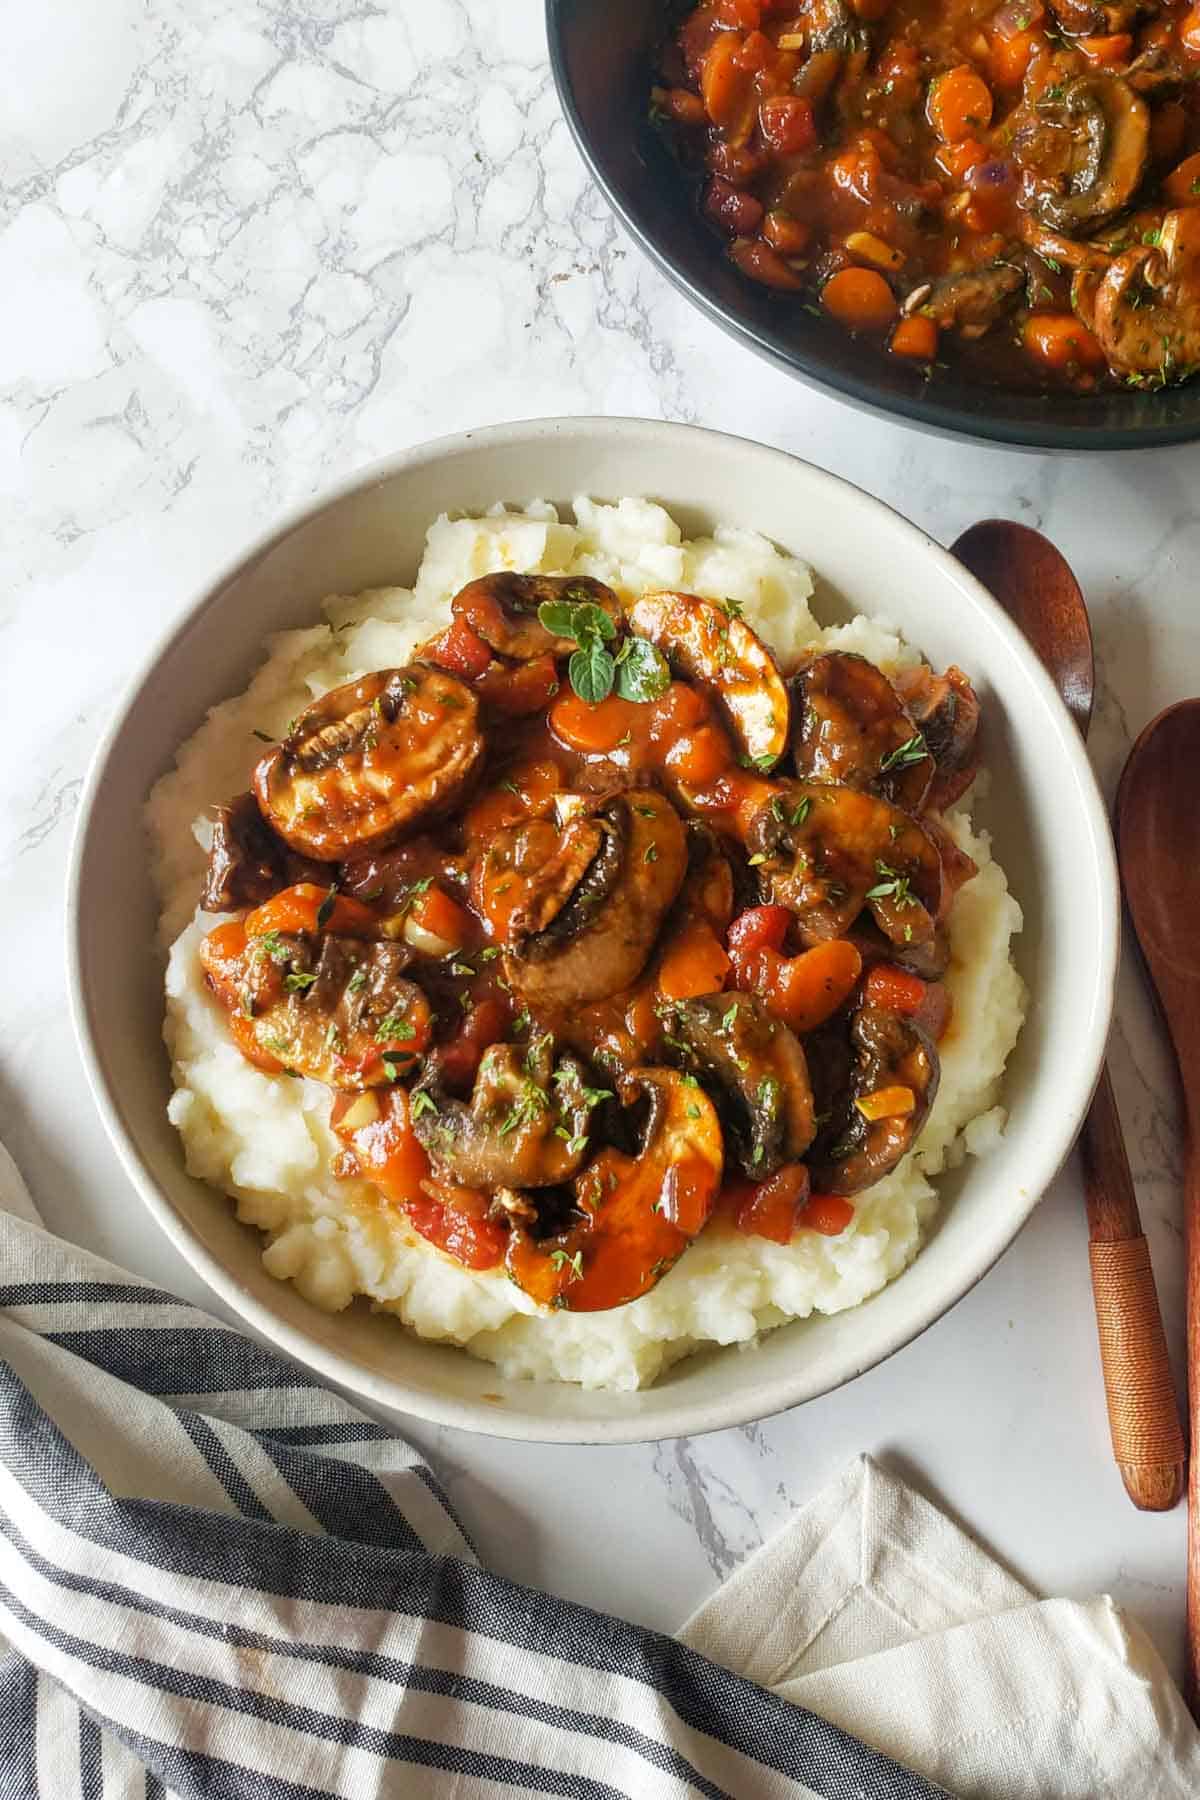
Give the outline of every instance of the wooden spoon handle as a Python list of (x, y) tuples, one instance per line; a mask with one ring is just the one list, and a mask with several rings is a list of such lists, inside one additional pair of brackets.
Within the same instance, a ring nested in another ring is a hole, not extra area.
[(1200, 1439), (1200, 1138), (1200, 1117), (1194, 1104), (1188, 1107), (1189, 1124), (1185, 1190), (1187, 1277), (1186, 1328), (1187, 1335), (1189, 1400), (1188, 1415), (1192, 1453), (1189, 1461), (1188, 1488), (1187, 1609), (1187, 1660), (1185, 1693), (1194, 1718), (1200, 1719), (1200, 1458), (1193, 1452)]
[(1184, 1491), (1185, 1445), (1147, 1240), (1144, 1236), (1112, 1086), (1105, 1067), (1081, 1135), (1089, 1227), (1092, 1282), (1113, 1452), (1124, 1484), (1133, 1504), (1142, 1510), (1165, 1511), (1177, 1505)]

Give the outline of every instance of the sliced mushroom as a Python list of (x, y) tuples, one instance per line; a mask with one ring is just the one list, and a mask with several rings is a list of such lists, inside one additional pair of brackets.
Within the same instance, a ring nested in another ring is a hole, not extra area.
[(450, 604), (455, 617), (463, 619), (495, 653), (523, 662), (547, 654), (564, 657), (576, 648), (576, 639), (549, 632), (537, 617), (538, 609), (545, 602), (560, 601), (597, 606), (615, 626), (621, 624), (621, 605), (612, 590), (603, 583), (590, 577), (525, 574), (501, 571), (475, 579), (458, 592)]
[(787, 688), (770, 651), (742, 617), (735, 602), (722, 604), (685, 593), (657, 592), (638, 597), (628, 612), (632, 631), (654, 643), (683, 675), (712, 694), (727, 716), (742, 756), (764, 770), (773, 766), (788, 747), (789, 711)]
[(1189, 58), (1182, 58), (1176, 45), (1169, 40), (1148, 45), (1129, 65), (1125, 78), (1134, 91), (1153, 102), (1157, 102), (1180, 93), (1195, 81), (1194, 66)]
[(214, 826), (201, 902), (205, 910), (222, 912), (257, 906), (288, 886), (304, 881), (324, 882), (329, 872), (320, 864), (296, 854), (267, 824), (252, 793), (246, 792), (214, 810)]
[(702, 1089), (672, 1070), (650, 1067), (631, 1070), (630, 1082), (650, 1103), (639, 1152), (634, 1158), (612, 1148), (603, 1148), (575, 1181), (569, 1213), (540, 1236), (516, 1215), (505, 1262), (510, 1279), (543, 1305), (579, 1312), (605, 1310), (628, 1303), (652, 1289), (707, 1223), (721, 1183), (724, 1161), (722, 1135), (716, 1112)]
[(422, 989), (402, 977), (414, 958), (406, 945), (388, 941), (374, 942), (330, 934), (272, 932), (231, 942), (229, 927), (218, 927), (201, 945), (200, 958), (210, 986), (234, 1017), (237, 1041), (256, 1061), (269, 1063), (350, 1092), (385, 1085), (412, 1070), (431, 1033), (431, 1011)]
[(584, 1066), (569, 1054), (555, 1061), (553, 1039), (543, 1034), (526, 1049), (505, 1043), (491, 1045), (482, 1056), (469, 1105), (451, 1096), (444, 1086), (437, 1052), (430, 1056), (412, 1092), (411, 1113), (414, 1133), (429, 1156), (436, 1178), (470, 1188), (490, 1190), (499, 1188), (534, 1189), (569, 1181), (580, 1169), (587, 1151), (589, 1117), (596, 1098), (588, 1091)]
[(476, 697), (468, 687), (439, 669), (421, 666), (380, 671), (330, 691), (299, 715), (286, 739), (259, 762), (253, 780), (259, 806), (271, 826), (294, 850), (318, 860), (333, 861), (387, 845), (444, 812), (458, 800), (477, 771), (484, 752)]
[(1097, 0), (1050, 0), (1050, 9), (1063, 31), (1071, 36), (1101, 36), (1121, 34), (1128, 32), (1142, 9), (1142, 0), (1109, 0), (1109, 4), (1099, 4)]
[(799, 936), (806, 945), (845, 935), (865, 906), (890, 940), (908, 944), (924, 942), (932, 936), (941, 901), (941, 865), (937, 850), (918, 822), (883, 799), (846, 786), (795, 781), (774, 782), (772, 797), (752, 819), (747, 834), (753, 864), (766, 896), (796, 913)]
[(926, 663), (898, 672), (894, 681), (934, 760), (936, 772), (924, 804), (931, 810), (945, 810), (964, 794), (976, 775), (979, 761), (978, 732), (981, 707), (969, 678), (956, 665), (950, 665), (940, 677)]
[(784, 1164), (801, 1158), (815, 1135), (814, 1103), (804, 1050), (794, 1033), (754, 994), (714, 994), (682, 1002), (673, 1007), (669, 1022), (670, 1041), (681, 1047), (690, 1067), (716, 1086), (718, 1110), (745, 1174), (762, 1180)]
[(933, 284), (932, 291), (919, 310), (944, 329), (957, 331), (964, 339), (975, 339), (985, 334), (1012, 308), (1025, 280), (1024, 271), (1014, 263), (999, 262), (985, 268), (947, 275)]
[(687, 849), (683, 825), (666, 799), (654, 790), (637, 789), (596, 805), (586, 796), (565, 796), (577, 808), (561, 829), (539, 820), (495, 834), (477, 870), (477, 889), (485, 916), (497, 919), (511, 895), (505, 885), (511, 882), (520, 902), (507, 914), (505, 976), (527, 1005), (566, 1008), (607, 997), (633, 985), (648, 960), (664, 916), (677, 895), (687, 869)]
[(1108, 266), (1109, 256), (1097, 243), (1076, 240), (1051, 230), (1029, 214), (1023, 214), (1018, 222), (1018, 230), (1024, 244), (1055, 269), (1088, 270), (1102, 271)]
[(848, 1047), (831, 1032), (822, 1034), (820, 1043), (810, 1042), (810, 1061), (819, 1104), (829, 1116), (807, 1158), (814, 1190), (845, 1195), (861, 1192), (887, 1175), (917, 1139), (936, 1096), (940, 1070), (938, 1056), (928, 1036), (910, 1020), (875, 1006), (863, 1005), (852, 1020)]
[(1149, 152), (1149, 113), (1145, 103), (1122, 77), (1092, 70), (1046, 90), (1036, 107), (1014, 131), (1011, 146), (1030, 176), (1029, 207), (1046, 226), (1071, 236), (1093, 231), (1115, 217), (1130, 202), (1144, 174)]
[(864, 657), (844, 652), (832, 652), (818, 657), (797, 674), (791, 683), (794, 725), (793, 745), (798, 774), (808, 780), (843, 783), (879, 793), (912, 813), (920, 810), (934, 774), (934, 763), (921, 734), (892, 683), (882, 671)]
[(1156, 244), (1138, 246), (1119, 255), (1091, 292), (1094, 330), (1115, 372), (1164, 384), (1200, 367), (1200, 208), (1189, 207), (1166, 214)]

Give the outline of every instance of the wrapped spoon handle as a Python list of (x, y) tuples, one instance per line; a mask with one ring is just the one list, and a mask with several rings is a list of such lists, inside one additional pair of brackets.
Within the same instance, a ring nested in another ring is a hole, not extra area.
[(1113, 1451), (1123, 1483), (1134, 1505), (1145, 1512), (1171, 1510), (1182, 1498), (1185, 1482), (1185, 1444), (1147, 1241), (1143, 1233), (1113, 1090), (1105, 1067), (1080, 1137), (1090, 1238), (1089, 1254), (1100, 1350)]

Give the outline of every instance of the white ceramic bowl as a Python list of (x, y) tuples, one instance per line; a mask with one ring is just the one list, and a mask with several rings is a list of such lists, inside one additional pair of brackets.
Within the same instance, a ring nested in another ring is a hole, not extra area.
[[(76, 831), (68, 915), (71, 992), (80, 1047), (107, 1130), (147, 1207), (188, 1262), (245, 1321), (314, 1372), (388, 1410), (505, 1437), (564, 1442), (623, 1442), (702, 1432), (762, 1417), (835, 1388), (907, 1343), (968, 1291), (1012, 1241), (1070, 1149), (1097, 1078), (1109, 1025), (1117, 954), (1117, 880), (1106, 815), (1077, 732), (1024, 639), (975, 579), (919, 530), (848, 484), (782, 453), (697, 428), (596, 418), (535, 422), (471, 432), (390, 458), (286, 520), (201, 593), (134, 682), (95, 758)], [(913, 1266), (860, 1308), (775, 1330), (752, 1350), (712, 1349), (681, 1362), (649, 1390), (631, 1395), (504, 1380), (493, 1366), (454, 1348), (425, 1343), (361, 1305), (327, 1316), (261, 1269), (259, 1234), (237, 1222), (227, 1198), (186, 1175), (180, 1142), (165, 1113), (171, 1085), (162, 1039), (161, 969), (153, 951), (156, 911), (141, 817), (146, 794), (212, 704), (243, 689), (270, 632), (311, 622), (325, 593), (411, 580), (428, 523), (440, 513), (545, 498), (568, 504), (576, 494), (650, 496), (666, 504), (690, 535), (720, 522), (753, 527), (811, 563), (819, 578), (817, 613), (882, 612), (939, 667), (955, 660), (970, 671), (984, 699), (991, 794), (979, 808), (1027, 921), (1015, 948), (1032, 1004), (1005, 1082), (1010, 1124), (998, 1150), (941, 1179), (940, 1219)]]

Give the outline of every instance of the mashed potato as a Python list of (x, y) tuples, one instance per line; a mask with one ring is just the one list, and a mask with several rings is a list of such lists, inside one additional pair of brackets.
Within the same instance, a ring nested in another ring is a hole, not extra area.
[(264, 1266), (323, 1309), (341, 1310), (360, 1294), (422, 1336), (457, 1343), (510, 1375), (633, 1390), (703, 1343), (744, 1343), (788, 1319), (853, 1307), (901, 1272), (914, 1256), (938, 1202), (930, 1176), (995, 1142), (1005, 1117), (996, 1103), (1001, 1075), (1022, 1023), (1026, 993), (1010, 958), (1010, 940), (1023, 920), (1002, 871), (962, 805), (948, 819), (954, 838), (979, 864), (979, 873), (959, 894), (951, 913), (953, 1024), (941, 1047), (941, 1090), (917, 1145), (892, 1174), (857, 1198), (853, 1223), (836, 1239), (802, 1231), (788, 1246), (718, 1230), (703, 1233), (653, 1291), (624, 1307), (603, 1313), (543, 1312), (500, 1271), (469, 1272), (420, 1238), (369, 1184), (334, 1179), (329, 1089), (308, 1080), (262, 1074), (243, 1059), (202, 979), (197, 947), (217, 918), (195, 910), (208, 840), (206, 808), (245, 787), (263, 732), (277, 738), (311, 698), (366, 671), (400, 664), (449, 618), (449, 598), (469, 579), (500, 568), (592, 574), (627, 594), (664, 587), (735, 600), (786, 666), (814, 644), (857, 651), (889, 670), (919, 659), (884, 620), (864, 617), (823, 630), (812, 617), (810, 570), (754, 533), (728, 529), (689, 543), (663, 508), (638, 499), (605, 506), (581, 497), (569, 525), (547, 506), (434, 523), (414, 589), (386, 588), (326, 600), (323, 624), (277, 636), (246, 694), (216, 708), (154, 790), (148, 807), (168, 960), (166, 1030), (176, 1089), (168, 1110), (183, 1139), (189, 1171), (235, 1197), (239, 1217), (265, 1234)]

